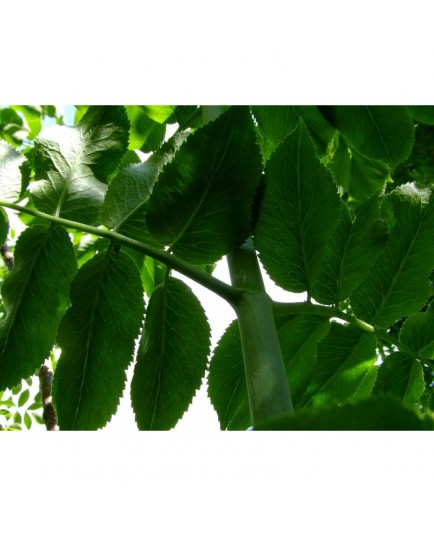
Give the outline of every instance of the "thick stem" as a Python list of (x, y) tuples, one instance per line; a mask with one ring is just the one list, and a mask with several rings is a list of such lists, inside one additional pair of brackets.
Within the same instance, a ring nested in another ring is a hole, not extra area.
[(292, 413), (293, 409), (291, 397), (280, 345), (274, 320), (272, 301), (265, 291), (261, 274), (254, 248), (250, 238), (244, 245), (234, 250), (228, 257), (229, 269), (233, 285), (244, 290), (240, 298), (234, 306), (238, 319), (243, 352), (244, 363), (252, 422), (253, 427), (270, 418), (277, 418)]

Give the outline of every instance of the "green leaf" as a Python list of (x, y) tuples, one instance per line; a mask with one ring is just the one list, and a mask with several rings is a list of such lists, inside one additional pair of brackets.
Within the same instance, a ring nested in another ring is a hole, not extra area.
[[(18, 425), (22, 423), (22, 418), (21, 414), (17, 411), (17, 413), (16, 411), (13, 418), (13, 422)], [(21, 427), (18, 428), (21, 429)]]
[(204, 124), (215, 120), (231, 106), (219, 105), (202, 105), (201, 108), (202, 112), (202, 116)]
[(119, 174), (114, 178), (109, 187), (101, 213), (101, 222), (108, 227), (126, 236), (145, 242), (151, 242), (146, 221), (146, 205), (149, 200), (154, 184), (157, 179), (160, 169), (158, 163), (152, 157), (145, 162), (128, 166), (121, 170)]
[(38, 411), (42, 408), (41, 403), (40, 403), (35, 402), (28, 406), (27, 410), (30, 411)]
[(1, 208), (0, 209), (0, 245), (3, 245), (5, 242), (8, 234), (9, 228), (9, 224), (8, 217), (5, 211)]
[(278, 335), (287, 374), (294, 407), (300, 403), (303, 394), (310, 381), (315, 369), (317, 358), (317, 347), (321, 340), (328, 334), (330, 327), (329, 320), (318, 316), (308, 315), (299, 315), (299, 316), (291, 318), (282, 326), (278, 329)]
[(147, 105), (141, 107), (149, 118), (158, 123), (163, 124), (167, 122), (172, 116), (176, 106), (170, 105)]
[(414, 140), (414, 126), (406, 107), (400, 106), (335, 106), (334, 111), (335, 125), (347, 139), (350, 146), (353, 147), (366, 157), (384, 161), (393, 168), (397, 164), (407, 159), (410, 154)]
[[(212, 403), (218, 415), (221, 428), (229, 430), (246, 430), (251, 424), (250, 411), (244, 369), (238, 322), (234, 321), (229, 327), (219, 341), (216, 347), (211, 361), (208, 379), (208, 393)], [(317, 346), (321, 339), (326, 336), (330, 326), (328, 320), (312, 315), (301, 315), (287, 320), (278, 328), (278, 335), (294, 406), (298, 404), (315, 368)]]
[(45, 424), (43, 417), (37, 414), (33, 414), (33, 418), (38, 424), (43, 425)]
[(125, 372), (133, 357), (134, 341), (138, 334), (144, 309), (143, 291), (138, 270), (133, 260), (120, 250), (118, 255), (110, 251), (105, 251), (98, 254), (80, 269), (72, 284), (71, 291), (72, 304), (60, 323), (57, 342), (62, 351), (53, 379), (53, 401), (56, 409), (59, 426), (61, 430), (94, 430), (104, 426), (115, 412), (125, 384), (126, 377)]
[(421, 363), (405, 353), (401, 352), (395, 352), (386, 358), (379, 368), (376, 383), (374, 389), (374, 394), (388, 393), (396, 396), (405, 404), (412, 405), (417, 403), (423, 394), (425, 386), (423, 371)]
[(419, 311), (426, 302), (430, 293), (429, 277), (434, 263), (434, 249), (431, 245), (434, 231), (434, 203), (430, 188), (420, 190), (413, 185), (407, 184), (398, 188), (384, 198), (383, 205), (383, 215), (391, 230), (387, 247), (370, 270), (368, 275), (351, 296), (351, 304), (356, 315), (365, 321), (380, 327), (388, 327), (401, 318)]
[(0, 109), (0, 138), (2, 138), (11, 145), (15, 147), (20, 147), (24, 139), (28, 136), (29, 130), (24, 124), (22, 117), (14, 110), (11, 108)]
[(30, 395), (30, 393), (28, 389), (25, 389), (20, 395), (18, 401), (18, 407), (22, 407), (28, 400)]
[(41, 118), (43, 111), (41, 106), (23, 105), (19, 106), (12, 106), (13, 109), (23, 114), (27, 123), (30, 128), (30, 131), (27, 136), (28, 140), (33, 140), (40, 131), (42, 127), (42, 123)]
[(22, 382), (20, 381), (17, 385), (13, 385), (15, 386), (11, 389), (11, 391), (13, 395), (17, 395), (21, 392), (22, 386)]
[(102, 107), (90, 107), (78, 125), (73, 127), (61, 126), (54, 126), (44, 129), (35, 141), (32, 157), (34, 163), (36, 176), (41, 179), (30, 184), (31, 196), (36, 207), (42, 211), (84, 223), (93, 224), (97, 219), (98, 213), (102, 205), (107, 188), (105, 183), (116, 169), (127, 147), (129, 124), (123, 107), (100, 106)]
[(252, 106), (251, 108), (257, 122), (260, 139), (260, 143), (264, 161), (268, 160), (274, 151), (290, 132), (296, 128), (300, 120), (303, 120), (318, 149), (322, 152), (324, 152), (334, 132), (315, 106)]
[(251, 231), (251, 210), (253, 199), (261, 173), (259, 148), (256, 144), (252, 121), (247, 107), (232, 107), (214, 121), (192, 133), (180, 148), (171, 162), (165, 166), (154, 188), (148, 204), (148, 225), (151, 235), (163, 245), (169, 245), (172, 252), (193, 264), (204, 264), (214, 262), (245, 240)]
[(220, 339), (214, 351), (209, 368), (208, 382), (208, 395), (219, 419), (221, 430), (246, 430), (251, 424), (251, 419), (244, 368), (238, 321), (233, 321)]
[(257, 122), (261, 141), (261, 149), (263, 156), (263, 160), (267, 161), (273, 152), (288, 134), (297, 127), (299, 120), (299, 116), (292, 106), (252, 106), (251, 108)]
[(20, 196), (22, 185), (22, 177), (20, 167), (23, 163), (25, 159), (19, 152), (12, 148), (4, 141), (0, 140), (0, 199), (4, 201), (15, 202)]
[(332, 323), (329, 334), (318, 344), (317, 355), (317, 363), (310, 383), (302, 400), (302, 406), (311, 405), (315, 407), (332, 402), (343, 403), (355, 395), (366, 375), (376, 360), (376, 338), (374, 334), (364, 332), (360, 329), (335, 323)]
[(86, 163), (89, 164), (96, 178), (103, 182), (108, 182), (113, 173), (116, 171), (128, 147), (128, 137), (130, 125), (128, 119), (124, 106), (90, 106), (83, 117), (82, 117), (78, 126), (81, 130), (84, 139), (81, 148), (86, 154)]
[(374, 195), (383, 192), (386, 184), (390, 179), (390, 170), (388, 165), (380, 160), (365, 157), (353, 148), (349, 148), (344, 138), (341, 136), (336, 138), (336, 142), (337, 146), (328, 165), (338, 185), (342, 187), (344, 191), (350, 194), (352, 202), (361, 203), (366, 201)]
[(22, 378), (26, 378), (33, 374), (49, 354), (55, 339), (58, 324), (69, 303), (69, 285), (76, 271), (76, 261), (71, 242), (65, 229), (53, 226), (35, 226), (26, 230), (20, 235), (15, 250), (15, 267), (5, 278), (2, 287), (2, 295), (6, 309), (6, 315), (0, 322), (0, 389), (14, 386)]
[(262, 263), (272, 279), (284, 289), (294, 292), (310, 291), (320, 271), (322, 257), (328, 240), (337, 224), (340, 216), (340, 201), (330, 173), (319, 161), (312, 141), (304, 125), (300, 123), (296, 130), (287, 137), (273, 154), (266, 167), (265, 193), (255, 233), (255, 241)]
[(197, 128), (203, 125), (202, 115), (200, 106), (184, 105), (177, 105), (174, 114), (175, 118), (181, 129), (193, 128)]
[(375, 364), (369, 367), (367, 372), (363, 378), (357, 389), (354, 393), (350, 398), (351, 401), (353, 401), (361, 399), (366, 398), (372, 393), (374, 386), (376, 382), (378, 371), (378, 366)]
[(25, 413), (24, 416), (24, 423), (27, 429), (29, 430), (31, 428), (32, 424), (32, 420), (29, 414), (27, 413)]
[(434, 358), (434, 311), (432, 306), (425, 312), (415, 314), (407, 318), (402, 327), (400, 334), (400, 340), (410, 348), (425, 358)]
[(402, 405), (399, 400), (391, 396), (372, 396), (367, 399), (349, 403), (341, 406), (335, 406), (331, 405), (319, 408), (304, 408), (296, 412), (293, 416), (269, 421), (255, 428), (255, 430), (295, 430), (306, 431), (310, 430), (325, 431), (384, 431), (389, 430), (393, 431), (408, 430), (434, 430), (434, 420), (429, 416), (422, 416), (414, 410)]
[(380, 215), (378, 196), (374, 196), (358, 210), (356, 218), (353, 222), (348, 209), (342, 202), (341, 213), (341, 219), (331, 238), (327, 244), (319, 275), (313, 289), (313, 297), (321, 303), (330, 304), (338, 304), (348, 298), (354, 290), (365, 278), (369, 270), (385, 247), (387, 242), (388, 234), (387, 225)]
[(147, 114), (144, 106), (126, 106), (126, 111), (130, 122), (129, 149), (134, 150), (138, 149), (144, 152), (154, 151), (159, 148), (164, 140), (166, 131), (165, 125), (151, 119)]
[(122, 234), (140, 241), (158, 245), (149, 234), (146, 217), (147, 213), (147, 205), (155, 183), (163, 167), (172, 160), (176, 152), (186, 140), (188, 133), (176, 134), (145, 162), (128, 166), (122, 169), (112, 181), (109, 186), (100, 217), (103, 224)]
[(148, 305), (144, 329), (139, 348), (131, 386), (131, 400), (139, 430), (167, 430), (175, 426), (188, 407), (205, 373), (210, 345), (210, 329), (203, 308), (188, 286), (176, 279), (169, 278), (166, 284), (159, 286), (152, 295)]
[(420, 106), (409, 106), (407, 107), (411, 116), (415, 119), (423, 123), (430, 125), (434, 125), (434, 106), (424, 106), (418, 105)]

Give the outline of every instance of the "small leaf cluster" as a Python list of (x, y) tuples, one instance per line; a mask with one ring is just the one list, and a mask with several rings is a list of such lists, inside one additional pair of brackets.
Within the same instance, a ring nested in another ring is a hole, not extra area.
[(33, 424), (44, 424), (42, 413), (42, 404), (37, 381), (35, 377), (31, 377), (21, 381), (14, 388), (0, 392), (0, 430), (5, 431), (17, 431), (25, 429), (30, 430)]

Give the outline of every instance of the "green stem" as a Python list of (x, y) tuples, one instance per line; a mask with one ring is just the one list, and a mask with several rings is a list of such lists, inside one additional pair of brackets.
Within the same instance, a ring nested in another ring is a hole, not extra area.
[(234, 250), (228, 257), (228, 264), (232, 282), (235, 287), (244, 289), (240, 299), (234, 306), (238, 318), (251, 415), (253, 427), (268, 419), (280, 417), (294, 412), (280, 345), (274, 320), (272, 301), (265, 291), (261, 274), (254, 247), (249, 239), (244, 245)]
[(235, 288), (225, 283), (169, 253), (163, 250), (158, 249), (138, 241), (116, 232), (99, 228), (51, 215), (23, 206), (3, 201), (0, 201), (0, 206), (8, 208), (50, 221), (68, 228), (75, 229), (90, 234), (106, 238), (132, 248), (145, 254), (186, 276), (210, 290), (233, 305), (239, 300), (241, 293), (240, 289)]
[(336, 308), (327, 306), (314, 304), (310, 302), (287, 303), (273, 302), (273, 310), (276, 315), (289, 315), (310, 314), (322, 316), (329, 318), (339, 318), (352, 324), (367, 332), (375, 333), (375, 328), (371, 325), (361, 320), (354, 316), (342, 312)]

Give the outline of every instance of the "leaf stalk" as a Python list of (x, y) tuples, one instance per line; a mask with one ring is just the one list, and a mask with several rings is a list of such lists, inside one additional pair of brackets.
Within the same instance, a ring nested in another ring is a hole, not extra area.
[(227, 301), (233, 306), (239, 301), (241, 294), (241, 290), (225, 283), (177, 257), (169, 252), (156, 248), (121, 234), (114, 231), (92, 226), (44, 213), (34, 209), (0, 200), (0, 206), (47, 220), (62, 226), (105, 238), (141, 252), (155, 259), (164, 264), (168, 267), (175, 270), (212, 291)]

